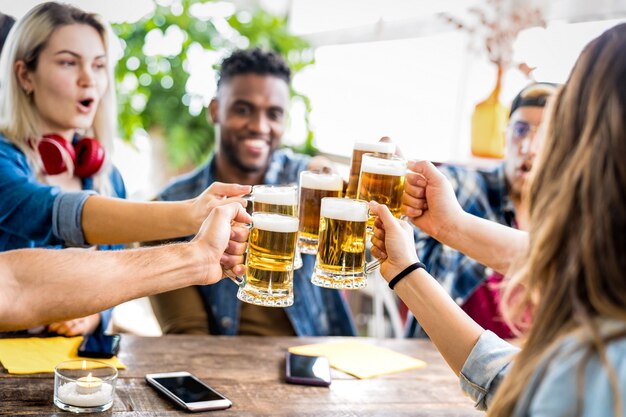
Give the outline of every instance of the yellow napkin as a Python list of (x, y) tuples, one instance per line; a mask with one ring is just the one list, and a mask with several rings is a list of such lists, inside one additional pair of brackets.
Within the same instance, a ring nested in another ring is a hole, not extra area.
[(386, 374), (425, 367), (427, 363), (403, 354), (398, 353), (389, 349), (353, 341), (333, 342), (298, 346), (287, 349), (292, 353), (313, 356), (326, 356), (333, 367), (361, 379), (369, 378)]
[[(84, 337), (80, 336), (78, 337), (23, 338), (7, 339), (0, 339), (0, 361), (10, 374), (25, 374), (47, 372), (54, 372), (55, 366), (61, 362), (71, 360), (88, 360), (77, 356), (77, 349)], [(109, 359), (94, 359), (114, 366), (119, 369), (125, 369), (125, 365), (119, 361), (116, 357)], [(77, 364), (77, 368), (80, 368), (80, 364)]]

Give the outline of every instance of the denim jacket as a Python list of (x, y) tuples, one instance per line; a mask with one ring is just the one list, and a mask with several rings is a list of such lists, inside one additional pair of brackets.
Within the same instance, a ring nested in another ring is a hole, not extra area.
[[(588, 352), (591, 336), (585, 332), (578, 330), (565, 338), (549, 350), (534, 371), (519, 399), (511, 417), (555, 417), (576, 415), (577, 399), (577, 373), (579, 366)], [(461, 371), (461, 387), (476, 403), (476, 408), (483, 410), (488, 409), (499, 386), (510, 368), (512, 360), (519, 350), (487, 330), (480, 337), (467, 359)], [(592, 352), (584, 369), (581, 417), (600, 417), (613, 416), (613, 397), (607, 372), (596, 352)], [(614, 368), (618, 382), (618, 390), (622, 399), (622, 414), (626, 416), (626, 344), (626, 323), (614, 320), (599, 320), (597, 327), (601, 335), (610, 335), (622, 332), (622, 337), (608, 343), (606, 353), (608, 363)]]
[[(315, 256), (302, 254), (303, 267), (294, 272), (294, 305), (284, 308), (297, 336), (354, 336), (356, 332), (350, 311), (339, 291), (315, 286), (310, 281), (315, 261)], [(215, 284), (197, 287), (201, 295), (210, 320), (210, 329), (220, 335), (238, 335), (240, 302), (236, 297), (238, 286), (226, 278)], [(215, 159), (213, 156), (208, 162), (194, 171), (174, 181), (164, 189), (157, 199), (167, 201), (185, 200), (196, 197), (215, 181)], [(287, 149), (281, 149), (274, 152), (262, 184), (280, 184), (297, 183), (299, 173), (308, 167), (309, 157), (293, 153)]]
[[(83, 179), (83, 192), (66, 192), (55, 186), (51, 186), (40, 182), (31, 168), (24, 153), (0, 134), (0, 251), (25, 248), (50, 248), (87, 247), (82, 229), (81, 222), (82, 208), (87, 198), (93, 194), (93, 178)], [(116, 197), (125, 198), (125, 189), (122, 177), (114, 167), (110, 175)], [(106, 329), (111, 316), (111, 309), (101, 313), (101, 322), (100, 329)], [(123, 245), (103, 245), (98, 248), (102, 250), (121, 249)]]
[[(515, 211), (507, 189), (504, 172), (504, 164), (489, 170), (477, 170), (449, 165), (444, 165), (438, 168), (446, 176), (453, 186), (457, 199), (463, 210), (473, 215), (511, 227), (515, 227)], [(419, 230), (415, 229), (416, 250), (420, 259), (425, 265), (430, 274), (438, 280), (458, 305), (463, 305), (473, 292), (485, 281), (492, 271), (475, 260), (443, 244)], [(406, 333), (409, 337), (424, 336), (419, 324), (411, 315)]]

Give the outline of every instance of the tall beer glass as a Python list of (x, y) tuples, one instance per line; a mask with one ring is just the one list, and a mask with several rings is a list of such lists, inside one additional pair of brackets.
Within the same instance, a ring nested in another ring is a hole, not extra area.
[(318, 250), (312, 283), (321, 287), (354, 289), (365, 287), (367, 283), (364, 271), (365, 265), (365, 254), (366, 226), (368, 218), (368, 207), (367, 202), (353, 199), (328, 197), (321, 200)]
[(293, 267), (296, 250), (298, 229), (298, 217), (269, 213), (252, 213), (252, 226), (249, 237), (246, 264), (246, 274), (245, 285), (239, 288), (237, 296), (240, 300), (254, 304), (275, 307), (286, 307), (293, 304)]
[(382, 157), (392, 157), (396, 150), (396, 144), (388, 142), (365, 143), (361, 142), (357, 142), (354, 146), (351, 163), (349, 182), (346, 192), (346, 197), (351, 198), (357, 198), (358, 183), (361, 169), (362, 156), (366, 153), (373, 153), (381, 156)]
[(314, 255), (317, 253), (317, 249), (320, 219), (320, 213), (321, 199), (327, 197), (341, 197), (343, 188), (343, 180), (338, 174), (328, 174), (312, 171), (303, 171), (300, 175), (300, 188), (299, 211), (300, 226), (299, 233), (299, 249), (302, 253)]
[[(295, 185), (255, 185), (252, 189), (253, 212), (263, 212), (281, 214), (292, 216), (298, 216), (298, 187)], [(295, 260), (294, 269), (300, 269), (303, 265), (301, 257), (298, 251)]]
[[(375, 201), (381, 204), (387, 205), (392, 214), (398, 218), (401, 216), (402, 195), (404, 190), (405, 172), (406, 174), (407, 164), (406, 160), (394, 156), (388, 157), (383, 157), (373, 154), (364, 154), (362, 158), (361, 171), (358, 188), (358, 199), (369, 201)], [(375, 217), (371, 215), (368, 221), (368, 232), (372, 232)]]

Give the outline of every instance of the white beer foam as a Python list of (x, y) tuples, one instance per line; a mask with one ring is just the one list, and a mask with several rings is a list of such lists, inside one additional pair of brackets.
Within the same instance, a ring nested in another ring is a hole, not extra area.
[(326, 190), (330, 191), (343, 190), (343, 180), (339, 175), (335, 174), (322, 174), (311, 172), (303, 172), (301, 175), (300, 187), (305, 188), (319, 190)]
[(252, 221), (253, 227), (262, 230), (286, 233), (297, 232), (299, 227), (299, 219), (296, 217), (282, 215), (271, 213), (252, 213)]
[(254, 187), (253, 191), (254, 201), (267, 204), (286, 205), (297, 205), (297, 191), (296, 187), (286, 186), (284, 187)]
[(362, 160), (361, 171), (364, 172), (383, 175), (396, 176), (404, 176), (406, 172), (406, 161), (395, 159), (371, 158), (364, 156)]
[(368, 220), (368, 208), (367, 203), (350, 199), (340, 198), (322, 198), (320, 214), (323, 217), (340, 220), (359, 222), (364, 222)]
[(374, 152), (390, 154), (394, 154), (396, 150), (396, 143), (384, 142), (366, 143), (362, 142), (358, 142), (354, 144), (354, 149), (359, 151)]

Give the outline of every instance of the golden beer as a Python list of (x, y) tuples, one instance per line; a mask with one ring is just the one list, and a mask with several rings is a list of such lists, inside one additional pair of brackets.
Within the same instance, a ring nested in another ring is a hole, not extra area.
[(253, 212), (263, 212), (281, 214), (292, 216), (297, 216), (297, 202), (298, 190), (295, 185), (257, 185), (252, 188), (253, 204)]
[[(253, 212), (263, 212), (281, 214), (292, 216), (298, 216), (298, 187), (294, 185), (257, 185), (252, 188), (253, 208)], [(297, 251), (294, 268), (299, 270), (303, 265), (301, 256)]]
[[(358, 189), (358, 198), (367, 201), (374, 201), (386, 205), (394, 216), (399, 218), (401, 214), (402, 196), (404, 189), (405, 174), (407, 165), (406, 161), (400, 158), (394, 157), (383, 158), (373, 154), (364, 154), (362, 161), (361, 172)], [(371, 216), (368, 221), (368, 231), (372, 231), (375, 218), (375, 216)]]
[(277, 307), (285, 307), (293, 304), (293, 283), (294, 259), (296, 250), (298, 227), (298, 218), (290, 216), (268, 213), (252, 213), (252, 227), (249, 237), (246, 264), (247, 269), (245, 286), (239, 289), (237, 296), (240, 300), (255, 304)]
[(392, 157), (396, 149), (395, 143), (385, 142), (367, 143), (357, 142), (354, 147), (351, 161), (351, 165), (349, 181), (346, 193), (346, 198), (357, 198), (358, 190), (358, 183), (361, 170), (362, 156), (366, 153), (373, 153), (381, 156), (382, 157)]
[(366, 226), (368, 218), (368, 207), (365, 201), (337, 198), (323, 198), (321, 205), (318, 250), (312, 283), (321, 287), (354, 289), (365, 287), (367, 283), (364, 272), (365, 262), (366, 236)]
[(314, 255), (317, 253), (317, 248), (320, 219), (320, 213), (321, 199), (327, 197), (341, 197), (343, 186), (343, 181), (339, 175), (335, 174), (327, 174), (310, 171), (303, 171), (300, 176), (300, 188), (299, 211), (300, 226), (299, 233), (299, 248), (302, 253)]

